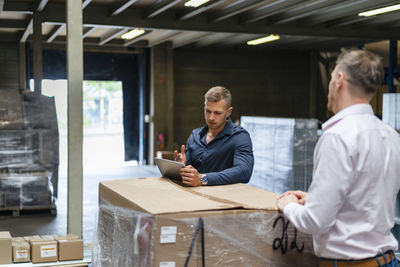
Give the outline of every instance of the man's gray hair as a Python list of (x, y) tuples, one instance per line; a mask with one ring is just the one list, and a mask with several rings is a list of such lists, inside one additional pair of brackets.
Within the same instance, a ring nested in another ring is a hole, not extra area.
[(225, 100), (227, 108), (231, 107), (231, 103), (232, 99), (231, 94), (229, 90), (221, 86), (216, 86), (211, 88), (210, 88), (205, 95), (205, 101), (212, 102), (217, 102), (223, 99)]
[(364, 50), (348, 50), (350, 51), (345, 51), (340, 54), (337, 60), (337, 70), (345, 72), (347, 75), (347, 81), (351, 84), (350, 89), (355, 93), (360, 92), (360, 91), (366, 95), (373, 95), (378, 89), (382, 82), (384, 76), (384, 72), (382, 62), (380, 57), (368, 51)]

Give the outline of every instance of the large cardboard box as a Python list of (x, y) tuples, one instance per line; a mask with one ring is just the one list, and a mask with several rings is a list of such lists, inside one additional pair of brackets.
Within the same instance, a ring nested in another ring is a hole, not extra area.
[(12, 239), (10, 233), (7, 231), (0, 231), (0, 264), (11, 264), (12, 262)]
[(184, 266), (186, 261), (191, 266), (202, 266), (203, 260), (206, 266), (315, 266), (319, 263), (312, 251), (312, 236), (298, 232), (276, 209), (277, 194), (243, 184), (189, 188), (180, 186), (165, 178), (143, 178), (101, 182), (99, 186), (100, 207), (96, 237), (97, 241), (93, 250), (93, 261), (95, 266)]

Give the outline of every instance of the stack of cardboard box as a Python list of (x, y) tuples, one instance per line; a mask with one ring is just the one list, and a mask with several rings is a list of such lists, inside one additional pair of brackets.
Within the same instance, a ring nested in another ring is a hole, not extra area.
[(77, 236), (72, 234), (64, 235), (45, 235), (41, 236), (37, 235), (32, 236), (18, 237), (11, 238), (9, 232), (0, 232), (0, 264), (5, 264), (25, 262), (40, 263), (83, 259), (83, 241)]

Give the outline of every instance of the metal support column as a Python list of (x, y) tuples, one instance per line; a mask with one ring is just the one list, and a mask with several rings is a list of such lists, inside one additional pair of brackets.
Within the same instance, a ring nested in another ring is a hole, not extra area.
[(82, 28), (82, 1), (71, 0), (67, 0), (66, 10), (67, 26), (67, 67), (68, 89), (68, 210), (67, 229), (68, 233), (72, 233), (82, 237), (83, 194), (83, 107), (82, 103), (83, 73), (83, 51)]
[(166, 45), (167, 61), (166, 65), (167, 69), (166, 71), (167, 75), (167, 83), (168, 101), (167, 118), (168, 122), (167, 143), (167, 148), (168, 150), (172, 150), (174, 143), (174, 108), (175, 104), (174, 87), (174, 74), (173, 69), (174, 71), (173, 58), (173, 48), (172, 41), (168, 41)]
[(33, 16), (33, 68), (34, 88), (34, 92), (37, 94), (42, 94), (42, 79), (43, 75), (42, 58), (42, 16), (41, 12), (37, 11), (36, 11)]
[(317, 114), (316, 113), (316, 101), (317, 81), (317, 73), (318, 67), (317, 54), (315, 51), (311, 51), (310, 54), (310, 71), (309, 69), (310, 77), (309, 100), (309, 118), (316, 118)]
[(19, 87), (20, 91), (21, 91), (25, 90), (26, 86), (26, 50), (25, 43), (21, 43), (23, 42), (19, 43)]
[(396, 89), (393, 82), (394, 75), (394, 71), (397, 65), (397, 40), (392, 40), (390, 41), (389, 60), (389, 64), (387, 80), (388, 88), (388, 93), (395, 93), (396, 91)]

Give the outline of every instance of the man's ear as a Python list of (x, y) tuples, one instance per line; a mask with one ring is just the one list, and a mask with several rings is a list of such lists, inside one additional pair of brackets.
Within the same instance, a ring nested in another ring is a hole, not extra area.
[(342, 72), (338, 72), (337, 75), (336, 83), (338, 88), (341, 89), (343, 87), (345, 80), (345, 74)]
[(231, 115), (233, 108), (234, 107), (229, 107), (227, 110), (227, 117), (229, 117)]

